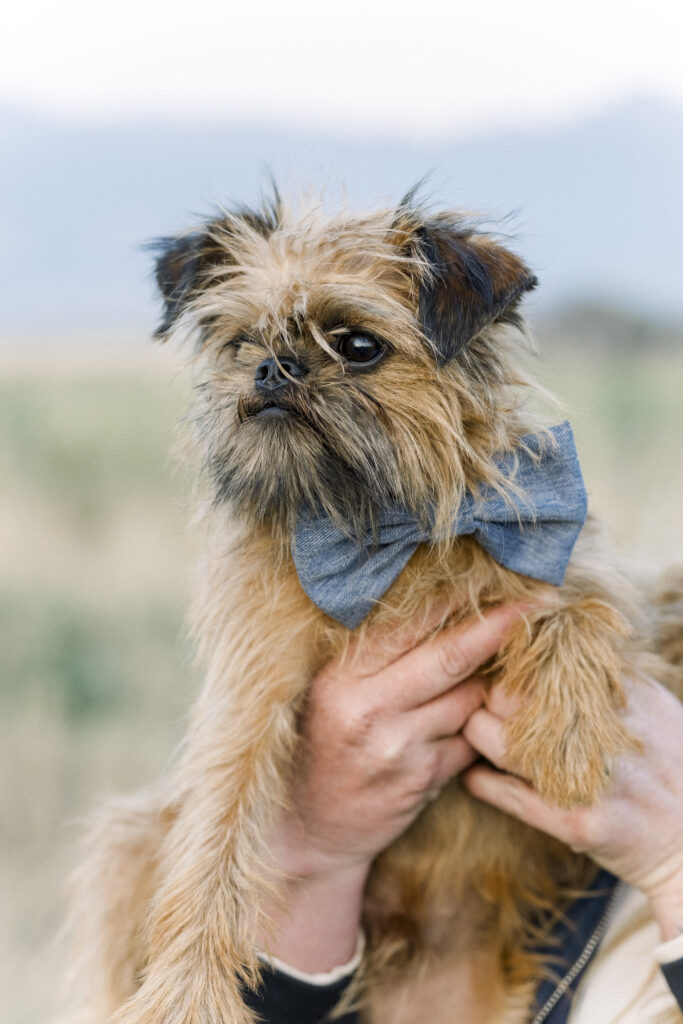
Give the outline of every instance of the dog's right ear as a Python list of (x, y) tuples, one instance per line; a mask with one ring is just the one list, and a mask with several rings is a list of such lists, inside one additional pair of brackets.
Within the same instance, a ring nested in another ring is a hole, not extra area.
[(282, 215), (282, 201), (275, 182), (271, 180), (271, 197), (263, 197), (260, 208), (254, 209), (244, 205), (233, 211), (222, 211), (220, 215), (206, 223), (205, 228), (179, 236), (160, 238), (149, 245), (150, 249), (158, 254), (156, 262), (156, 280), (164, 302), (163, 317), (154, 337), (164, 340), (192, 299), (210, 280), (212, 271), (235, 262), (235, 255), (231, 250), (243, 234), (257, 235), (267, 239), (278, 229)]
[(155, 332), (155, 337), (164, 340), (178, 320), (200, 284), (204, 274), (222, 258), (227, 256), (225, 250), (220, 251), (215, 241), (207, 234), (202, 231), (178, 237), (162, 238), (151, 244), (151, 248), (158, 253), (155, 271), (156, 281), (164, 302), (162, 321)]

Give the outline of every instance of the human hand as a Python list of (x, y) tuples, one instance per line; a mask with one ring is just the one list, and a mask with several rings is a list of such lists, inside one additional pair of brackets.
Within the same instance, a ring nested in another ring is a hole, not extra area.
[(666, 940), (683, 932), (683, 705), (670, 693), (654, 681), (631, 687), (625, 722), (642, 744), (642, 752), (622, 756), (613, 766), (611, 784), (603, 799), (593, 806), (563, 810), (544, 802), (527, 782), (515, 775), (515, 767), (505, 755), (505, 721), (518, 708), (518, 702), (506, 696), (500, 687), (493, 687), (484, 706), (473, 713), (463, 729), (463, 737), (496, 768), (479, 763), (469, 769), (462, 778), (467, 788), (475, 796), (566, 843), (574, 850), (586, 853), (597, 862), (646, 894)]
[(326, 665), (313, 682), (302, 722), (300, 756), (291, 781), (289, 805), (271, 830), (269, 848), (274, 865), (286, 878), (283, 897), (264, 908), (271, 924), (261, 931), (260, 946), (288, 964), (308, 972), (324, 971), (349, 959), (357, 941), (364, 883), (372, 860), (409, 826), (424, 806), (452, 776), (471, 764), (477, 755), (460, 730), (484, 699), (484, 685), (473, 673), (499, 649), (506, 632), (523, 612), (516, 606), (501, 606), (418, 643), (435, 623), (424, 622), (416, 633), (412, 626), (391, 637), (376, 637), (360, 651), (352, 649), (344, 660)]
[(279, 837), (281, 857), (293, 873), (306, 874), (359, 864), (368, 867), (376, 855), (398, 837), (448, 780), (473, 762), (477, 755), (460, 731), (472, 713), (482, 705), (485, 689), (475, 670), (497, 652), (507, 629), (520, 618), (519, 607), (502, 606), (443, 631), (415, 647), (415, 633), (379, 639), (355, 659), (353, 650), (343, 661), (330, 664), (314, 679), (302, 726), (302, 752), (292, 790), (291, 810), (281, 825)]

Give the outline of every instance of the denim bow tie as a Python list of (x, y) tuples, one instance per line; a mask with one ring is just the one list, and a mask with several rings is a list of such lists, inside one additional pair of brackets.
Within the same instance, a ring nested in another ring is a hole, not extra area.
[[(450, 528), (451, 536), (472, 535), (497, 562), (515, 572), (556, 585), (562, 584), (571, 552), (587, 515), (587, 498), (570, 424), (565, 422), (550, 429), (555, 444), (544, 443), (535, 435), (524, 436), (522, 445), (516, 453), (503, 453), (497, 460), (498, 467), (523, 491), (521, 498), (513, 494), (506, 500), (490, 486), (484, 486), (476, 497), (467, 491)], [(404, 568), (420, 543), (434, 541), (433, 532), (423, 526), (413, 513), (398, 505), (383, 506), (375, 535), (369, 533), (364, 544), (349, 538), (324, 515), (301, 508), (294, 532), (292, 548), (295, 566), (302, 587), (314, 603), (331, 617), (351, 629), (359, 625)]]

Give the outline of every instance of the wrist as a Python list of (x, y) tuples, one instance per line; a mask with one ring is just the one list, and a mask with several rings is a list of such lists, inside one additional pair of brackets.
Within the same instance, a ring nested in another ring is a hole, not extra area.
[(316, 974), (328, 972), (351, 960), (357, 948), (361, 920), (363, 895), (367, 872), (366, 867), (357, 866), (335, 871), (285, 877), (280, 898), (265, 906), (257, 944), (263, 953), (291, 967), (308, 974)]
[(280, 880), (280, 895), (264, 905), (258, 940), (259, 948), (263, 953), (307, 974), (325, 973), (351, 960), (357, 947), (361, 918), (363, 894), (370, 863), (367, 858), (342, 853), (312, 839), (294, 815), (286, 815), (271, 831), (269, 846), (271, 860)]
[(309, 884), (340, 885), (352, 889), (355, 883), (363, 887), (372, 861), (371, 857), (346, 850), (338, 849), (315, 838), (306, 831), (298, 818), (288, 815), (277, 824), (271, 833), (269, 845), (269, 852), (276, 869), (287, 881), (301, 885)]
[(663, 940), (668, 941), (683, 934), (683, 870), (679, 875), (675, 875), (647, 893), (653, 914), (660, 928)]

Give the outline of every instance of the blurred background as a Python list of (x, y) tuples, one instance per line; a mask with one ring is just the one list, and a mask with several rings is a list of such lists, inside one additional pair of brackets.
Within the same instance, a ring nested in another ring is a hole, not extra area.
[(186, 527), (188, 482), (167, 455), (190, 388), (181, 353), (149, 342), (157, 311), (144, 241), (188, 226), (219, 203), (255, 201), (272, 172), (283, 190), (324, 189), (331, 206), (345, 194), (353, 205), (394, 201), (427, 172), (433, 201), (483, 212), (535, 269), (542, 284), (527, 309), (539, 345), (541, 378), (569, 405), (593, 506), (607, 519), (617, 547), (649, 571), (683, 559), (681, 456), (683, 369), (683, 61), (683, 8), (672, 0), (576, 0), (571, 5), (532, 0), (465, 5), (395, 0), (332, 2), (254, 0), (249, 4), (63, 0), (60, 4), (28, 1), (5, 12), (0, 49), (0, 472), (3, 493), (0, 550), (0, 1023), (34, 1024), (50, 1017), (62, 950), (56, 935), (80, 820), (104, 796), (142, 785), (157, 776), (171, 755), (199, 680), (183, 628), (194, 542)]

